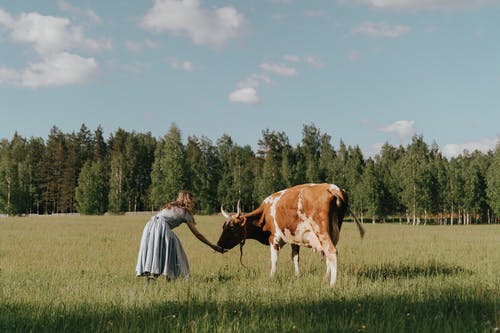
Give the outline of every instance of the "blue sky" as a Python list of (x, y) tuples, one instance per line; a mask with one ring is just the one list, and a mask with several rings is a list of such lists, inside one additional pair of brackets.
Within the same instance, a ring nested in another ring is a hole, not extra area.
[(24, 1), (4, 0), (0, 5), (0, 138), (10, 138), (16, 131), (24, 136), (47, 136), (51, 127), (55, 125), (65, 132), (78, 131), (82, 122), (93, 130), (100, 124), (107, 135), (120, 128), (163, 136), (174, 121), (181, 129), (185, 139), (189, 135), (206, 136), (214, 142), (224, 133), (229, 134), (237, 144), (255, 147), (263, 129), (286, 131), (293, 145), (299, 143), (303, 125), (312, 123), (331, 136), (336, 148), (341, 137), (348, 145), (359, 145), (367, 155), (374, 154), (382, 143), (407, 144), (415, 133), (422, 134), (428, 143), (437, 142), (446, 156), (454, 156), (464, 149), (486, 151), (494, 148), (500, 137), (500, 0), (329, 0), (321, 1), (277, 0), (246, 1), (150, 0), (120, 2), (104, 1)]

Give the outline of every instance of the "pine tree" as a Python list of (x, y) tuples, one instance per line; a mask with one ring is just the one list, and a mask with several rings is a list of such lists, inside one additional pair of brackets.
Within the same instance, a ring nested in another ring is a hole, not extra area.
[(397, 148), (385, 143), (382, 146), (379, 154), (375, 158), (375, 165), (376, 169), (384, 188), (386, 189), (386, 194), (382, 199), (383, 210), (386, 216), (391, 215), (400, 215), (404, 212), (404, 208), (401, 202), (401, 198), (400, 193), (402, 192), (401, 179), (399, 179), (398, 166), (398, 162), (402, 157), (404, 153), (404, 148), (402, 147)]
[(182, 143), (180, 129), (174, 124), (172, 124), (169, 131), (159, 143), (155, 151), (155, 160), (153, 165), (151, 177), (152, 181), (152, 201), (158, 207), (167, 202), (175, 199), (180, 190), (185, 189), (187, 184), (187, 171), (185, 149)]
[(93, 162), (89, 161), (83, 166), (78, 179), (78, 185), (75, 191), (76, 205), (77, 211), (83, 214), (90, 215), (98, 215), (103, 214), (107, 211), (108, 191), (108, 186), (105, 165), (103, 161), (97, 161)]
[(0, 144), (0, 212), (12, 215), (16, 215), (21, 213), (22, 207), (20, 207), (20, 200), (21, 190), (19, 182), (17, 164), (12, 156), (11, 143), (5, 139)]
[(44, 182), (43, 191), (44, 211), (47, 213), (57, 213), (61, 212), (60, 208), (62, 199), (61, 193), (64, 171), (64, 162), (66, 155), (66, 139), (64, 134), (58, 128), (54, 126), (51, 130), (46, 145), (46, 152), (43, 163), (43, 174)]
[(492, 162), (489, 167), (487, 173), (487, 188), (486, 192), (489, 206), (493, 210), (493, 214), (498, 218), (500, 217), (500, 144), (497, 144), (493, 155)]
[(217, 208), (217, 184), (220, 177), (218, 167), (219, 163), (216, 149), (208, 138), (199, 138), (192, 136), (187, 139), (188, 141), (186, 148), (186, 156), (188, 168), (188, 183), (187, 188), (195, 193), (196, 197), (196, 208), (204, 214), (212, 214)]
[(29, 209), (28, 213), (33, 213), (40, 214), (43, 203), (42, 197), (43, 189), (43, 160), (45, 153), (45, 144), (42, 138), (32, 138), (28, 141), (26, 157), (25, 156), (27, 167), (27, 181), (29, 185), (28, 193)]
[(431, 207), (431, 188), (430, 186), (432, 178), (429, 165), (429, 151), (428, 146), (424, 141), (422, 136), (414, 136), (411, 143), (408, 147), (406, 153), (399, 162), (400, 179), (402, 182), (403, 191), (401, 193), (402, 202), (412, 218), (413, 226), (421, 222), (420, 217), (422, 213), (426, 216)]
[(118, 129), (114, 135), (110, 139), (110, 171), (108, 200), (109, 204), (109, 211), (116, 214), (122, 213), (127, 210), (126, 183), (125, 178), (127, 174), (127, 158), (124, 153), (125, 151), (125, 143), (129, 134), (122, 129)]
[(220, 165), (220, 176), (219, 181), (217, 185), (217, 202), (226, 207), (234, 207), (235, 204), (233, 199), (232, 190), (233, 186), (232, 167), (232, 152), (234, 148), (234, 144), (232, 139), (229, 135), (225, 134), (217, 140), (217, 152), (218, 158)]
[(334, 176), (334, 167), (336, 155), (335, 151), (331, 143), (331, 137), (327, 134), (323, 134), (321, 137), (321, 151), (319, 160), (319, 164), (320, 182), (335, 183)]
[(303, 165), (305, 166), (305, 181), (311, 183), (316, 183), (321, 181), (320, 176), (319, 160), (320, 156), (321, 148), (321, 133), (319, 129), (313, 124), (309, 125), (304, 125), (302, 132), (302, 142), (299, 150), (301, 153), (303, 161)]
[(272, 193), (285, 188), (285, 183), (281, 171), (283, 155), (282, 154), (284, 150), (288, 149), (289, 145), (288, 138), (284, 132), (278, 132), (267, 130), (262, 131), (262, 138), (258, 142), (259, 149), (258, 151), (260, 168), (256, 176), (255, 196), (259, 202), (260, 201)]
[(462, 191), (464, 186), (464, 182), (462, 170), (463, 161), (461, 156), (451, 159), (448, 165), (447, 173), (448, 175), (448, 181), (447, 185), (444, 199), (445, 203), (448, 207), (450, 214), (450, 224), (452, 225), (456, 223), (455, 219), (459, 214), (461, 208), (463, 204), (463, 198)]

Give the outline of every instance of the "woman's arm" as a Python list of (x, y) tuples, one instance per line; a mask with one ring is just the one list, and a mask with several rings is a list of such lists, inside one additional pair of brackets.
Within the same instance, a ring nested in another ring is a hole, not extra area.
[(217, 245), (212, 244), (212, 243), (205, 238), (197, 229), (195, 223), (194, 225), (194, 221), (187, 221), (186, 223), (193, 234), (201, 241), (216, 251), (222, 253), (226, 252), (227, 250)]

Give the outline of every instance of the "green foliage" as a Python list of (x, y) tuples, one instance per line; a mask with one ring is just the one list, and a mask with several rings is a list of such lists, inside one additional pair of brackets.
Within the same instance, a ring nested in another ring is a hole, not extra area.
[(108, 191), (108, 184), (106, 175), (105, 164), (101, 161), (94, 162), (87, 162), (82, 169), (78, 179), (78, 186), (76, 189), (76, 201), (77, 211), (83, 214), (92, 215), (98, 215), (103, 214), (107, 211), (108, 201), (107, 195)]
[(406, 218), (408, 223), (416, 224), (431, 219), (441, 224), (499, 222), (500, 197), (498, 153), (466, 152), (449, 160), (442, 156), (436, 143), (428, 145), (421, 136), (415, 136), (407, 147), (384, 144), (376, 156), (365, 159), (359, 146), (348, 146), (340, 138), (338, 147), (332, 146), (332, 137), (312, 124), (303, 126), (301, 143), (292, 146), (286, 133), (267, 129), (263, 131), (255, 153), (250, 146), (240, 146), (227, 134), (222, 135), (214, 145), (208, 138), (191, 136), (183, 143), (180, 129), (173, 123), (168, 133), (158, 141), (149, 133), (136, 133), (119, 129), (105, 140), (100, 126), (93, 133), (83, 124), (78, 132), (64, 133), (56, 127), (52, 128), (46, 142), (41, 138), (25, 139), (16, 133), (11, 140), (3, 139), (0, 148), (0, 214), (71, 213), (80, 210), (76, 203), (76, 190), (83, 165), (90, 162), (101, 162), (109, 212), (120, 214), (129, 211), (153, 210), (176, 197), (179, 190), (188, 189), (195, 193), (197, 200), (196, 210), (207, 214), (218, 212), (221, 204), (230, 210), (235, 209), (238, 199), (245, 211), (253, 209), (270, 193), (305, 182), (329, 182), (347, 190), (351, 208), (357, 214), (380, 220)]
[(197, 194), (196, 197), (196, 207), (201, 213), (206, 214), (214, 213), (214, 207), (217, 207), (217, 185), (221, 176), (219, 172), (219, 161), (216, 149), (208, 138), (189, 137), (186, 149), (186, 160), (188, 167), (188, 184), (187, 188)]
[(109, 210), (113, 213), (122, 213), (126, 211), (141, 211), (151, 208), (149, 193), (151, 185), (151, 172), (156, 144), (156, 140), (152, 137), (150, 133), (145, 134), (129, 133), (120, 128), (110, 140), (110, 172)]
[(270, 194), (282, 189), (285, 188), (285, 180), (282, 173), (283, 159), (283, 151), (288, 149), (289, 145), (288, 138), (284, 132), (278, 132), (272, 131), (268, 130), (262, 131), (262, 139), (260, 139), (258, 143), (259, 147), (258, 154), (260, 158), (260, 169), (256, 176), (255, 197), (260, 201), (262, 200)]
[(151, 177), (152, 179), (152, 201), (157, 208), (167, 202), (174, 200), (179, 192), (186, 188), (188, 172), (186, 162), (186, 156), (185, 149), (182, 142), (180, 129), (174, 124), (172, 124), (169, 131), (161, 141), (159, 142), (155, 151), (155, 158), (153, 164)]
[(500, 216), (500, 144), (497, 144), (493, 157), (492, 163), (489, 167), (487, 174), (487, 195), (488, 203), (491, 208), (496, 216)]

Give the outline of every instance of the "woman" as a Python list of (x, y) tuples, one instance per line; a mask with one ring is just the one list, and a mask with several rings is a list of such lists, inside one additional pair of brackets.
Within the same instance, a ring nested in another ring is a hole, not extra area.
[(209, 246), (216, 251), (223, 253), (224, 249), (211, 243), (197, 230), (192, 213), (195, 203), (193, 194), (188, 191), (181, 191), (175, 201), (166, 204), (161, 211), (149, 220), (144, 229), (142, 237), (137, 261), (136, 270), (137, 276), (147, 276), (154, 279), (160, 275), (164, 275), (169, 279), (174, 279), (178, 277), (188, 277), (190, 273), (189, 267), (186, 255), (178, 238), (171, 230), (185, 221), (192, 233), (201, 241)]

